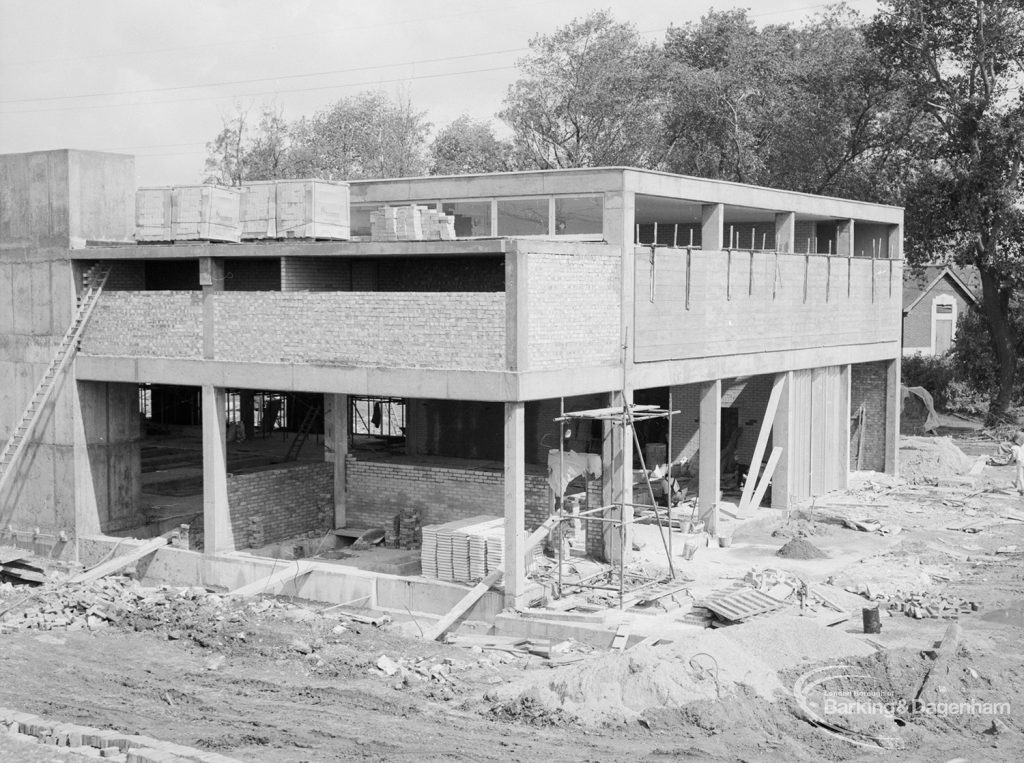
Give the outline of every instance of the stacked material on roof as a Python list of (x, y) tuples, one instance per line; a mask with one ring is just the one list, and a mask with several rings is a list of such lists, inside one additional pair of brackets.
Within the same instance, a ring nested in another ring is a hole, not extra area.
[(206, 240), (210, 241), (239, 242), (241, 237), (240, 208), (241, 193), (237, 189), (211, 185), (196, 186), (141, 188), (136, 193), (136, 240), (144, 241)]
[(454, 216), (442, 214), (435, 209), (420, 205), (413, 204), (405, 206), (391, 206), (383, 207), (371, 213), (371, 240), (378, 241), (435, 240), (455, 240)]
[(145, 242), (189, 240), (236, 242), (243, 240), (289, 238), (343, 240), (350, 238), (349, 187), (347, 183), (314, 179), (245, 182), (239, 189), (213, 185), (147, 188), (136, 191), (136, 240)]
[[(504, 564), (504, 520), (500, 517), (483, 515), (437, 525), (427, 525), (422, 528), (421, 566), (423, 575), (449, 581), (466, 582), (478, 581)], [(540, 554), (539, 548), (535, 547), (535, 554)]]

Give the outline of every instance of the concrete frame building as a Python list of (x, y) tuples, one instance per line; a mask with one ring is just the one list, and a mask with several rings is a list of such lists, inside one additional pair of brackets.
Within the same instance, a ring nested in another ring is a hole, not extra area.
[[(352, 182), (353, 235), (367, 234), (368, 211), (383, 205), (428, 204), (455, 215), (458, 241), (367, 241), (138, 244), (134, 241), (134, 161), (129, 156), (65, 150), (0, 156), (0, 441), (9, 438), (73, 318), (86, 273), (98, 263), (111, 268), (109, 280), (6, 496), (0, 496), (0, 527), (12, 534), (48, 535), (61, 544), (142, 527), (139, 385), (178, 385), (200, 389), (203, 448), (203, 553), (208, 561), (234, 552), (253, 503), (279, 536), (309, 524), (295, 497), (304, 489), (329, 492), (335, 528), (384, 526), (402, 508), (416, 506), (427, 523), (487, 513), (505, 516), (506, 604), (520, 604), (527, 588), (522, 550), (526, 534), (548, 516), (547, 453), (566, 433), (552, 420), (559, 412), (642, 401), (673, 409), (672, 458), (699, 461), (701, 512), (717, 503), (723, 429), (738, 433), (737, 457), (751, 459), (766, 439), (781, 450), (770, 495), (774, 506), (846, 486), (850, 466), (850, 413), (865, 406), (866, 468), (895, 472), (897, 464), (903, 213), (899, 208), (625, 168), (606, 168)], [(225, 410), (227, 390), (268, 390), (324, 396), (326, 448), (323, 463), (266, 472), (248, 481), (226, 471)], [(631, 501), (634, 449), (626, 434), (607, 426), (569, 433), (573, 448), (601, 454), (603, 476), (589, 485), (595, 502)], [(401, 400), (405, 411), (405, 452), (385, 458), (350, 450), (351, 398)]]

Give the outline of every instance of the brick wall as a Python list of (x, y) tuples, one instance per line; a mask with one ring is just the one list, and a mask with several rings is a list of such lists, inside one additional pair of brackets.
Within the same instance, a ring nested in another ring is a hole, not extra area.
[[(457, 459), (432, 459), (428, 457), (373, 459), (349, 454), (347, 461), (347, 524), (359, 528), (388, 527), (402, 508), (419, 508), (422, 524), (438, 524), (482, 514), (504, 516), (503, 470), (499, 462), (460, 464)], [(534, 529), (548, 517), (548, 504), (546, 470), (529, 466), (526, 477), (526, 531)]]
[(573, 254), (568, 247), (556, 253), (530, 252), (527, 256), (528, 302), (527, 311), (529, 346), (528, 368), (537, 369), (578, 365), (589, 366), (618, 362), (620, 355), (619, 324), (621, 308), (621, 258), (617, 250), (610, 247), (589, 246), (581, 253)]
[(202, 297), (200, 292), (159, 292), (114, 291), (104, 293), (97, 303), (82, 340), (81, 352), (88, 355), (122, 355), (143, 357), (198, 358), (202, 357)]
[(259, 292), (240, 294), (222, 292), (214, 294), (215, 332), (215, 355), (216, 359), (258, 362), (314, 362), (330, 365), (355, 365), (479, 369), (497, 370), (504, 368), (505, 342), (505, 299), (503, 293)]
[(228, 291), (280, 291), (282, 276), (280, 259), (276, 258), (263, 259), (224, 260), (224, 289)]
[(120, 291), (145, 290), (145, 263), (141, 261), (118, 261), (111, 264), (111, 270), (103, 291)]
[[(773, 375), (763, 375), (738, 379), (727, 379), (722, 382), (722, 408), (734, 408), (738, 410), (738, 422), (742, 431), (737, 447), (736, 460), (741, 463), (750, 463), (763, 420), (773, 383)], [(699, 430), (700, 384), (672, 386), (672, 408), (681, 412), (674, 416), (672, 423), (673, 449), (675, 458), (692, 458), (699, 448)], [(770, 439), (766, 453), (771, 453)]]
[(428, 292), (498, 292), (504, 290), (504, 261), (499, 256), (479, 256), (475, 257), (434, 257), (426, 258), (400, 257), (345, 259), (326, 257), (284, 257), (282, 289), (286, 291), (405, 291)]
[(229, 475), (227, 483), (231, 521), (236, 548), (256, 547), (276, 542), (312, 531), (329, 531), (333, 525), (334, 512), (333, 495), (333, 463), (318, 462), (239, 475)]
[[(869, 363), (853, 364), (851, 368), (851, 417), (863, 403), (866, 412), (862, 468), (866, 470), (885, 471), (885, 451), (887, 376), (887, 360)], [(856, 449), (851, 447), (851, 469), (856, 469)]]
[(794, 239), (793, 252), (803, 254), (809, 252), (816, 252), (816, 248), (814, 239), (817, 237), (817, 224), (813, 221), (801, 221), (797, 220), (794, 227)]
[(352, 291), (352, 260), (331, 257), (283, 257), (281, 265), (281, 291)]

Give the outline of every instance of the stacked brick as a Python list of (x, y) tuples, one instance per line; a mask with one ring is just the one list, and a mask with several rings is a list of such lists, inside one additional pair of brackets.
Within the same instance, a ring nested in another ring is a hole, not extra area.
[(383, 207), (371, 213), (371, 240), (376, 241), (441, 240), (452, 240), (456, 239), (454, 221), (454, 216), (446, 215), (426, 206), (413, 204), (407, 206)]
[(238, 760), (213, 752), (189, 747), (144, 736), (48, 720), (38, 716), (0, 707), (0, 732), (64, 749), (68, 752), (91, 758), (100, 758), (118, 763), (238, 763)]
[(420, 510), (406, 507), (396, 516), (398, 528), (397, 539), (398, 546), (405, 549), (419, 548), (422, 541), (422, 531), (420, 519)]

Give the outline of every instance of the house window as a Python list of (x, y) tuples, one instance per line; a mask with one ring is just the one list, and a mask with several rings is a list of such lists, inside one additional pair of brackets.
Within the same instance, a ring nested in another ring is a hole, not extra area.
[(955, 331), (957, 315), (957, 306), (954, 298), (949, 295), (937, 295), (932, 301), (931, 342), (932, 355), (942, 355), (949, 351), (952, 347)]

